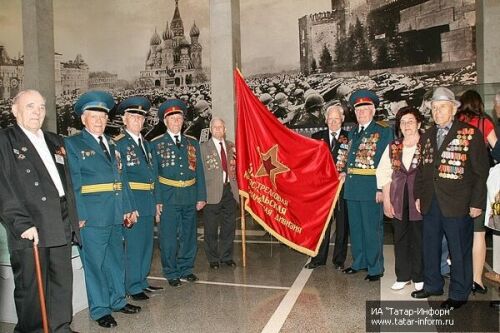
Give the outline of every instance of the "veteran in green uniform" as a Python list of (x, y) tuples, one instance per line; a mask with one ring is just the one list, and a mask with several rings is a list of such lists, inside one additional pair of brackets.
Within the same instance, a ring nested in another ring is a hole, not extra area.
[(84, 269), (90, 315), (100, 326), (108, 328), (118, 326), (111, 312), (121, 312), (127, 314), (138, 313), (142, 308), (126, 303), (124, 283), (124, 260), (122, 226), (124, 219), (136, 220), (136, 213), (130, 201), (131, 195), (122, 166), (120, 155), (113, 140), (104, 134), (109, 111), (114, 105), (113, 97), (109, 93), (102, 91), (90, 91), (79, 97), (75, 105), (75, 113), (80, 116), (85, 128), (79, 133), (65, 139), (69, 167), (75, 194), (82, 243), (81, 256)]
[(342, 271), (347, 274), (354, 274), (361, 270), (367, 270), (368, 274), (365, 279), (371, 281), (378, 281), (384, 272), (383, 251), (383, 222), (382, 195), (381, 190), (377, 190), (376, 177), (376, 169), (383, 152), (394, 136), (390, 127), (374, 122), (373, 120), (379, 100), (376, 94), (370, 90), (361, 89), (352, 93), (349, 100), (354, 109), (358, 124), (349, 132), (349, 139), (351, 146), (348, 154), (345, 185), (344, 186), (344, 198), (347, 202), (353, 262), (351, 266)]
[(144, 291), (158, 290), (163, 288), (149, 285), (147, 279), (150, 270), (153, 250), (153, 227), (156, 209), (156, 204), (154, 194), (154, 188), (156, 176), (150, 144), (140, 133), (143, 128), (145, 117), (151, 106), (149, 100), (142, 96), (132, 96), (122, 101), (118, 106), (117, 113), (122, 114), (125, 128), (118, 136), (114, 138), (117, 148), (120, 153), (124, 171), (127, 175), (128, 182), (132, 193), (131, 203), (139, 213), (137, 222), (129, 227), (124, 228), (125, 250), (125, 284), (126, 292), (133, 300), (145, 300), (149, 298)]
[(152, 140), (154, 160), (157, 174), (156, 191), (157, 213), (160, 217), (160, 238), (161, 260), (164, 274), (171, 286), (176, 287), (181, 286), (181, 279), (193, 282), (199, 280), (193, 272), (194, 262), (197, 250), (196, 227), (197, 210), (201, 209), (205, 206), (207, 196), (199, 143), (194, 138), (181, 134), (186, 106), (181, 100), (173, 99), (166, 101), (159, 107), (158, 114), (159, 119), (163, 120), (167, 128), (166, 133)]

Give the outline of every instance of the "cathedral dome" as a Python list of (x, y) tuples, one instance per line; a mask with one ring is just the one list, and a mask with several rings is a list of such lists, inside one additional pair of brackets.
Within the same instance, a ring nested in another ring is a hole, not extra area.
[(166, 26), (164, 33), (163, 31), (163, 33), (162, 38), (163, 36), (163, 40), (168, 40), (172, 39), (172, 33), (169, 27), (168, 20)]
[(200, 35), (200, 31), (198, 27), (196, 26), (195, 22), (194, 22), (192, 27), (190, 31), (190, 37), (198, 37)]
[(190, 47), (190, 44), (185, 37), (182, 37), (181, 42), (180, 40), (179, 45), (182, 49), (182, 47)]
[(161, 44), (161, 40), (160, 37), (157, 32), (155, 28), (155, 31), (153, 35), (150, 40), (150, 44), (151, 46), (155, 45), (159, 45)]

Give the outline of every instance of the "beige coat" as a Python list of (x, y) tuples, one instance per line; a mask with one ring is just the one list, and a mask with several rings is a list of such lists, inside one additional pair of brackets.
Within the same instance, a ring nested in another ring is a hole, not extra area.
[[(211, 139), (201, 144), (201, 154), (206, 183), (207, 199), (207, 204), (217, 204), (221, 201), (223, 190), (223, 173), (221, 160), (214, 142), (213, 139)], [(233, 195), (236, 201), (239, 202), (238, 188), (236, 179), (235, 150), (235, 144), (225, 139), (227, 163), (228, 167), (228, 177)]]

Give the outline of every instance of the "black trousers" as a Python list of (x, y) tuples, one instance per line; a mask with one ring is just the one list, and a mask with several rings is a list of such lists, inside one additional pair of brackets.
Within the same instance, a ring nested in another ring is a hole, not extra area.
[(467, 215), (459, 217), (445, 217), (442, 213), (435, 195), (432, 201), (430, 211), (423, 218), (423, 244), (424, 278), (424, 289), (429, 292), (442, 292), (444, 285), (444, 280), (441, 274), (441, 256), (443, 233), (448, 241), (449, 252), (452, 259), (450, 283), (449, 288), (449, 298), (456, 300), (466, 300), (471, 291), (473, 281), (472, 262), (473, 222), (472, 218)]
[(204, 209), (204, 247), (207, 258), (210, 263), (215, 262), (233, 260), (233, 243), (235, 235), (235, 226), (236, 208), (237, 204), (233, 196), (229, 182), (224, 185), (222, 197), (220, 202), (216, 204), (207, 204)]
[(337, 204), (334, 211), (333, 217), (330, 221), (319, 249), (317, 256), (311, 259), (312, 262), (322, 265), (326, 264), (328, 253), (332, 223), (335, 219), (335, 242), (332, 263), (339, 265), (343, 265), (346, 259), (348, 243), (349, 227), (346, 202), (342, 197), (343, 192), (341, 192), (339, 196)]
[[(70, 326), (72, 319), (72, 305), (73, 273), (71, 261), (71, 234), (67, 212), (66, 202), (61, 202), (63, 219), (68, 243), (64, 246), (39, 248), (40, 263), (42, 271), (42, 278), (44, 286), (47, 313), (50, 332), (70, 332)], [(43, 332), (41, 312), (34, 259), (33, 248), (27, 248), (10, 252), (10, 258), (15, 282), (14, 298), (18, 322), (14, 330), (14, 333)]]
[(395, 258), (395, 271), (398, 282), (404, 282), (412, 280), (414, 282), (423, 282), (422, 240), (422, 221), (409, 221), (409, 203), (407, 187), (405, 186), (403, 201), (403, 211), (402, 220), (393, 219)]

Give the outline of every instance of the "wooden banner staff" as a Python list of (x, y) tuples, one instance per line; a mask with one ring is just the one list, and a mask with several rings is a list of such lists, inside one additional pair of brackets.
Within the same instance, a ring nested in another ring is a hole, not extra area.
[(240, 195), (240, 213), (241, 227), (242, 247), (242, 257), (243, 267), (246, 267), (246, 231), (245, 212), (245, 208), (244, 210), (245, 204), (245, 197)]
[(41, 270), (38, 247), (37, 245), (33, 245), (36, 272), (36, 276), (38, 288), (39, 296), (41, 311), (43, 327), (43, 333), (49, 333), (47, 313), (46, 310), (45, 298)]

